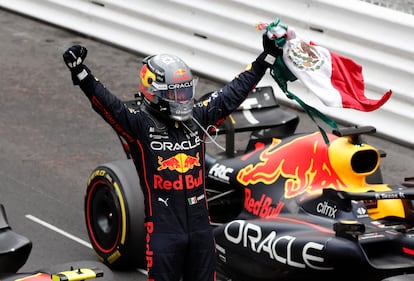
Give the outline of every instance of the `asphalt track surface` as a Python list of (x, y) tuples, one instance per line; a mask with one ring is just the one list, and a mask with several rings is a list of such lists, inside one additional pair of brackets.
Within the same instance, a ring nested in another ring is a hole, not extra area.
[[(89, 174), (99, 164), (124, 158), (123, 151), (114, 132), (91, 108), (89, 103), (78, 88), (73, 86), (67, 69), (62, 60), (62, 54), (66, 48), (74, 44), (84, 44), (89, 50), (87, 64), (112, 92), (124, 99), (131, 99), (137, 88), (137, 77), (142, 55), (133, 54), (73, 33), (0, 9), (0, 86), (0, 203), (5, 205), (9, 221), (14, 230), (28, 237), (34, 243), (31, 256), (21, 271), (30, 271), (49, 266), (79, 260), (98, 260), (90, 248), (85, 226), (83, 212), (84, 191)], [(412, 149), (394, 144), (374, 136), (368, 136), (367, 141), (388, 154), (382, 161), (382, 171), (386, 183), (397, 183), (407, 176), (414, 176), (414, 153)], [(145, 276), (136, 270), (127, 272), (114, 272), (116, 280), (146, 280)], [(222, 83), (210, 81), (201, 77), (197, 89), (197, 94), (205, 93), (220, 87)], [(301, 120), (298, 131), (312, 131), (316, 128), (303, 113), (299, 113)]]

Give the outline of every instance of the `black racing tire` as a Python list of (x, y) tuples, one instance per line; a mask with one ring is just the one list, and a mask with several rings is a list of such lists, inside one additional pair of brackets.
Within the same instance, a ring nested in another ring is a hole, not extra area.
[(132, 160), (121, 160), (104, 164), (99, 166), (91, 173), (87, 186), (84, 204), (84, 208), (86, 225), (89, 238), (95, 252), (104, 264), (114, 269), (146, 268), (145, 255), (144, 203), (142, 192), (136, 170)]
[(68, 271), (74, 269), (79, 269), (86, 268), (93, 269), (91, 268), (99, 269), (102, 273), (103, 271), (103, 275), (104, 276), (93, 279), (89, 279), (91, 280), (102, 281), (116, 281), (111, 269), (105, 265), (100, 262), (94, 261), (88, 261), (84, 260), (86, 261), (77, 261), (56, 265), (54, 265), (47, 268), (42, 269), (38, 272), (42, 272), (50, 274), (56, 274), (62, 272)]

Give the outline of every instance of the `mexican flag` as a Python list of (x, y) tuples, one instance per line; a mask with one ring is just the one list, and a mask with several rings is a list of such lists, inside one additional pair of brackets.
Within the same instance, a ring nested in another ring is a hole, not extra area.
[(391, 97), (392, 91), (390, 90), (383, 95), (379, 100), (369, 99), (364, 94), (364, 82), (361, 65), (348, 58), (329, 51), (328, 49), (321, 47), (297, 37), (286, 41), (283, 47), (283, 61), (288, 70), (308, 88), (326, 105), (330, 107), (349, 108), (368, 112), (379, 108)]

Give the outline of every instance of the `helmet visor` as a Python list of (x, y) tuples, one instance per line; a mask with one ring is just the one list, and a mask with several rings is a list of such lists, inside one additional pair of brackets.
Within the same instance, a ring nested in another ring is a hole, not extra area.
[(187, 103), (192, 100), (193, 100), (194, 94), (193, 81), (180, 84), (160, 84), (156, 83), (156, 82), (152, 84), (153, 88), (154, 94), (164, 100), (177, 102), (178, 103)]

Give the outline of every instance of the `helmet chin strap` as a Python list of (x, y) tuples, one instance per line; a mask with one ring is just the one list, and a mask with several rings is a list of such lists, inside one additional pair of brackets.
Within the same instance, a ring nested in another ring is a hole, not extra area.
[(160, 102), (155, 103), (150, 101), (146, 98), (144, 96), (143, 102), (146, 108), (153, 114), (160, 117), (162, 119), (167, 120), (171, 119), (169, 117), (169, 111), (167, 107), (162, 105)]

